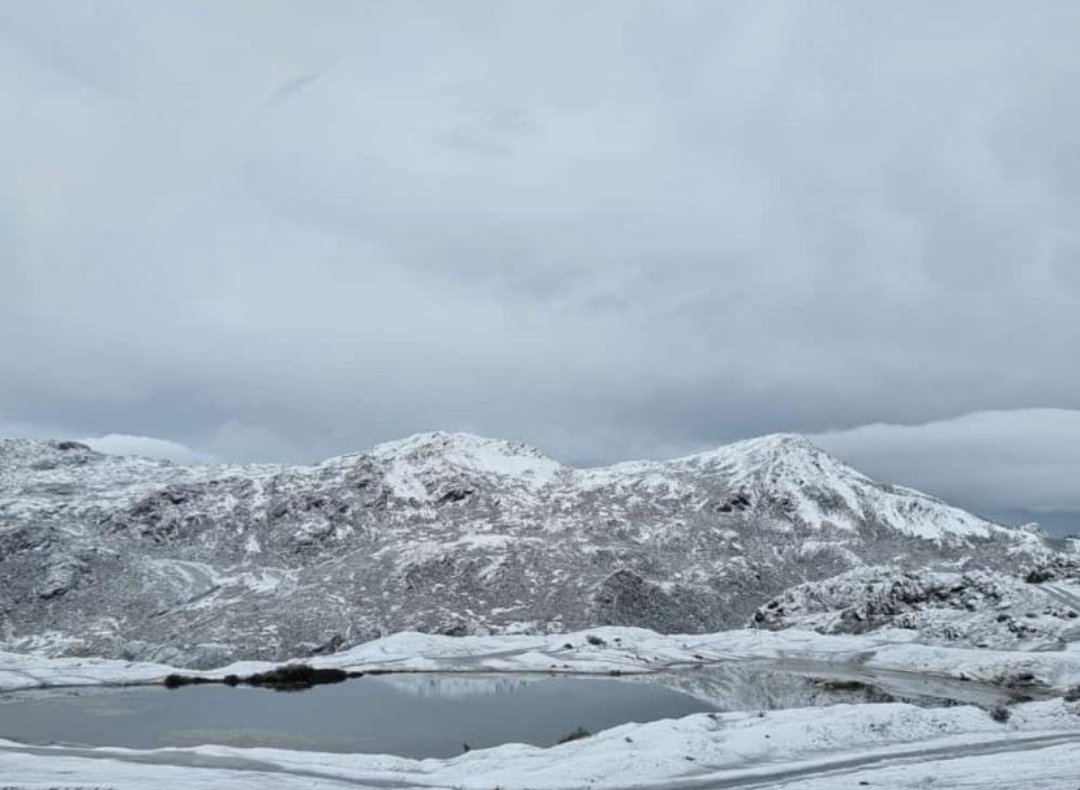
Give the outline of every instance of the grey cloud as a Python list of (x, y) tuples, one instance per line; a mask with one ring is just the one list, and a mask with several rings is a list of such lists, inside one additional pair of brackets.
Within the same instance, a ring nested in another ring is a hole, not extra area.
[(1030, 409), (1024, 410), (979, 412), (953, 419), (917, 425), (873, 424), (811, 437), (822, 447), (839, 456), (861, 470), (886, 481), (900, 483), (942, 496), (948, 501), (981, 510), (990, 517), (1012, 517), (1027, 512), (1034, 519), (1080, 532), (1080, 491), (1075, 483), (1080, 477), (1080, 410)]
[(164, 437), (223, 458), (312, 459), (424, 428), (465, 429), (526, 439), (568, 461), (650, 456), (773, 430), (819, 432), (877, 422), (923, 424), (985, 409), (1079, 408), (1080, 368), (1069, 363), (1080, 343), (1080, 290), (1074, 273), (1080, 212), (1074, 40), (1080, 9), (1064, 3), (919, 3), (877, 7), (855, 2), (502, 4), (275, 3), (254, 12), (243, 3), (95, 3), (77, 11), (47, 2), (0, 2), (0, 127), (12, 156), (0, 166), (0, 412), (26, 426), (53, 426), (75, 436), (117, 433)]

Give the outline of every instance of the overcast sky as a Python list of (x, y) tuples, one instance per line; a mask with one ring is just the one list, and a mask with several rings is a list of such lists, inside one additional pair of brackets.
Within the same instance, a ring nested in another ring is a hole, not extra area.
[(0, 433), (33, 436), (152, 436), (158, 443), (112, 437), (110, 447), (211, 459), (310, 460), (426, 429), (459, 429), (528, 441), (572, 464), (674, 455), (765, 432), (803, 431), (868, 473), (929, 490), (987, 515), (1080, 529), (1080, 5), (1072, 2), (310, 2), (0, 1)]

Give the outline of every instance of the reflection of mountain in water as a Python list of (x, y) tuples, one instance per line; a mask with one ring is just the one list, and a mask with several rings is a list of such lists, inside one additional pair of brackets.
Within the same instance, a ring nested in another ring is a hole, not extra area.
[(868, 669), (849, 665), (780, 660), (776, 661), (731, 661), (703, 668), (660, 673), (644, 676), (625, 676), (626, 681), (658, 684), (705, 701), (723, 711), (744, 710), (766, 710), (889, 701), (895, 700), (927, 705), (937, 705), (954, 701), (989, 706), (1009, 700), (1009, 691), (996, 686), (947, 678), (937, 678), (911, 673)]
[(880, 701), (883, 695), (867, 687), (834, 687), (825, 685), (813, 678), (775, 670), (766, 662), (733, 661), (698, 669), (664, 672), (646, 676), (626, 676), (626, 681), (638, 683), (654, 683), (708, 702), (723, 711), (734, 710), (765, 710), (875, 701)]
[(475, 697), (486, 697), (519, 693), (531, 684), (547, 679), (545, 676), (499, 675), (464, 676), (460, 675), (413, 674), (397, 674), (377, 677), (377, 682), (385, 683), (400, 691), (426, 698), (457, 699)]

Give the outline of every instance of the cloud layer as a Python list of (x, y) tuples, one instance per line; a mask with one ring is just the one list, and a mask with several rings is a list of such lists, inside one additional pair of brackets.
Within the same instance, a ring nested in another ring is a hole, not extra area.
[(985, 410), (1080, 409), (1080, 234), (1080, 110), (1075, 39), (1080, 7), (1070, 3), (636, 2), (489, 4), (278, 2), (259, 6), (229, 2), (0, 2), (0, 123), (9, 152), (0, 169), (0, 416), (36, 432), (162, 436), (224, 459), (309, 460), (418, 430), (445, 428), (524, 438), (569, 461), (664, 455), (768, 431), (836, 432), (869, 423), (924, 424)]
[(104, 436), (84, 438), (80, 440), (98, 452), (113, 455), (132, 455), (174, 461), (178, 463), (195, 464), (209, 462), (213, 459), (175, 442), (150, 437), (121, 434), (109, 434)]
[(979, 412), (951, 420), (915, 425), (876, 424), (811, 437), (818, 445), (873, 477), (934, 493), (951, 502), (982, 511), (985, 515), (1009, 520), (1022, 512), (1054, 529), (1070, 528), (1080, 534), (1080, 485), (1080, 410), (1033, 409), (1004, 412)]

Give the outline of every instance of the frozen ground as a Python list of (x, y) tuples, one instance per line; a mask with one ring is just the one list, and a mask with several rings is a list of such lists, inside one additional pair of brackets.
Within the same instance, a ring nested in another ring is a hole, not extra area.
[[(1057, 697), (1010, 705), (1006, 722), (974, 705), (932, 708), (895, 703), (691, 715), (682, 719), (623, 725), (578, 741), (546, 749), (514, 744), (471, 752), (452, 759), (413, 760), (383, 755), (351, 755), (215, 746), (147, 751), (28, 746), (0, 741), (0, 777), (13, 786), (96, 785), (118, 788), (157, 786), (234, 788), (353, 787), (571, 788), (856, 787), (879, 787), (1080, 788), (1080, 703)], [(311, 661), (319, 666), (423, 672), (575, 672), (668, 677), (672, 670), (724, 661), (757, 661), (801, 668), (823, 677), (936, 677), (955, 684), (961, 678), (974, 687), (991, 682), (1022, 688), (1035, 697), (1057, 695), (1080, 683), (1080, 651), (1022, 652), (951, 648), (888, 640), (879, 636), (837, 636), (790, 629), (779, 632), (745, 630), (703, 635), (663, 635), (637, 628), (602, 628), (570, 634), (545, 636), (441, 637), (406, 632)], [(165, 665), (1, 654), (0, 687), (8, 690), (86, 684), (155, 682), (173, 669)], [(267, 668), (267, 663), (246, 662), (199, 674), (218, 676)]]

